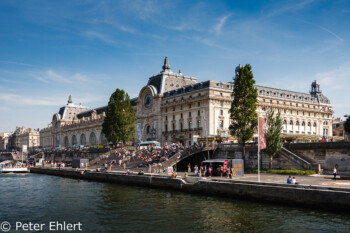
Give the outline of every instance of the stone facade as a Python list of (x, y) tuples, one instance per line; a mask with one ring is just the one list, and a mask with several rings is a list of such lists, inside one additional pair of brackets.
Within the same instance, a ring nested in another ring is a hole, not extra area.
[(87, 108), (80, 105), (74, 105), (71, 96), (70, 97), (66, 106), (60, 108), (59, 112), (53, 115), (52, 122), (45, 128), (40, 131), (41, 145), (42, 148), (47, 149), (57, 147), (72, 147), (80, 145), (89, 146), (95, 146), (99, 144), (107, 144), (106, 140), (102, 132), (102, 125), (105, 114), (106, 107), (102, 107), (94, 109)]
[[(139, 96), (135, 100), (136, 118), (141, 130), (139, 140), (143, 141), (152, 140), (163, 142), (179, 142), (190, 146), (197, 137), (229, 136), (230, 116), (229, 112), (232, 100), (233, 82), (225, 83), (214, 81), (197, 82), (196, 78), (185, 76), (180, 72), (176, 74), (172, 72), (167, 57), (164, 63), (163, 70), (157, 75), (150, 77), (146, 87), (141, 89)], [(323, 136), (332, 136), (332, 117), (333, 113), (332, 106), (328, 98), (323, 95), (320, 89), (320, 85), (316, 81), (311, 84), (310, 93), (302, 93), (255, 85), (258, 91), (258, 114), (263, 117), (270, 108), (280, 112), (284, 122), (281, 134), (284, 139), (289, 140), (298, 139), (315, 140)]]
[[(140, 90), (138, 97), (131, 99), (131, 103), (134, 107), (136, 112), (137, 135), (138, 141), (147, 141), (154, 140), (164, 143), (180, 142), (185, 145), (191, 145), (197, 138), (221, 136), (234, 140), (229, 134), (230, 116), (230, 110), (232, 99), (233, 82), (225, 83), (211, 80), (199, 82), (193, 77), (183, 75), (181, 71), (175, 73), (171, 71), (168, 58), (165, 58), (164, 64), (160, 73), (149, 78), (147, 85)], [(332, 136), (332, 118), (333, 112), (331, 103), (322, 93), (319, 85), (316, 81), (311, 84), (310, 93), (301, 93), (256, 85), (258, 92), (258, 114), (264, 117), (267, 110), (271, 108), (280, 112), (284, 122), (283, 129), (281, 133), (283, 138), (287, 140), (301, 139), (308, 140), (315, 140), (323, 136)], [(64, 146), (105, 144), (106, 140), (102, 133), (102, 125), (106, 107), (90, 109), (74, 105), (70, 97), (67, 105), (63, 107), (53, 116), (52, 123), (46, 128), (41, 130), (41, 145), (45, 148)]]
[(1, 133), (0, 136), (0, 151), (6, 151), (6, 149), (8, 149), (9, 138), (12, 133), (7, 133), (8, 132), (4, 133)]
[(39, 129), (34, 129), (34, 130), (30, 128), (29, 129), (25, 129), (25, 127), (16, 127), (16, 130), (12, 133), (7, 133), (7, 137), (4, 137), (2, 141), (2, 148), (3, 146), (5, 151), (6, 149), (6, 145), (10, 151), (14, 150), (21, 151), (24, 145), (28, 146), (27, 147), (28, 151), (39, 146), (40, 144), (40, 136)]
[(332, 128), (333, 132), (333, 136), (335, 136), (339, 137), (343, 139), (349, 138), (345, 131), (344, 126), (344, 121), (340, 118), (336, 118), (338, 119), (333, 119), (333, 123)]

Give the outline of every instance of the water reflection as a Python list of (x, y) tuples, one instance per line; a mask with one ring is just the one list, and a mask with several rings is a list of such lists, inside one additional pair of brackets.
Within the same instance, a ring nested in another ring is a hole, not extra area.
[(11, 223), (20, 220), (30, 222), (46, 223), (50, 221), (68, 221), (73, 223), (79, 221), (83, 223), (84, 232), (347, 232), (350, 227), (349, 215), (344, 215), (322, 211), (279, 206), (230, 199), (201, 196), (161, 190), (110, 184), (76, 180), (51, 176), (31, 174), (24, 175), (0, 175), (1, 184), (0, 189), (1, 196), (0, 201), (0, 220), (5, 219)]

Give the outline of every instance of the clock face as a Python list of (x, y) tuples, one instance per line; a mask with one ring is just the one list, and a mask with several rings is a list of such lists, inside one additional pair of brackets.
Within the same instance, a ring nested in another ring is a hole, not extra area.
[(145, 96), (144, 102), (144, 106), (147, 108), (150, 107), (152, 100), (151, 96), (148, 94)]

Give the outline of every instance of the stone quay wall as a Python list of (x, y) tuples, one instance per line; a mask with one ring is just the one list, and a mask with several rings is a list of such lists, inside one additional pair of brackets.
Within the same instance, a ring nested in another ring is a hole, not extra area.
[(312, 163), (317, 164), (321, 164), (322, 169), (328, 173), (332, 171), (335, 165), (338, 169), (338, 172), (346, 174), (350, 174), (350, 141), (343, 142), (338, 142), (316, 143), (292, 143), (284, 145), (287, 149), (302, 157), (306, 160)]
[(304, 207), (311, 207), (331, 209), (339, 211), (347, 211), (350, 207), (350, 193), (349, 189), (299, 185), (280, 184), (270, 183), (224, 180), (197, 180), (194, 182), (190, 179), (183, 179), (179, 178), (173, 179), (167, 176), (151, 175), (127, 175), (120, 173), (113, 173), (69, 170), (61, 170), (49, 168), (31, 168), (31, 173), (37, 173), (79, 179), (107, 182), (128, 185), (142, 186), (147, 187), (167, 189), (204, 195), (223, 196), (231, 198), (249, 199), (259, 201), (277, 203), (285, 205), (298, 205)]

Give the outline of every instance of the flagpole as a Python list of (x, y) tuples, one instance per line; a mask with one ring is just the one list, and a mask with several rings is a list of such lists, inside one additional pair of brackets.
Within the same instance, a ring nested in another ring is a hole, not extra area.
[(260, 130), (259, 123), (260, 125), (259, 113), (258, 116), (258, 182), (260, 182)]

